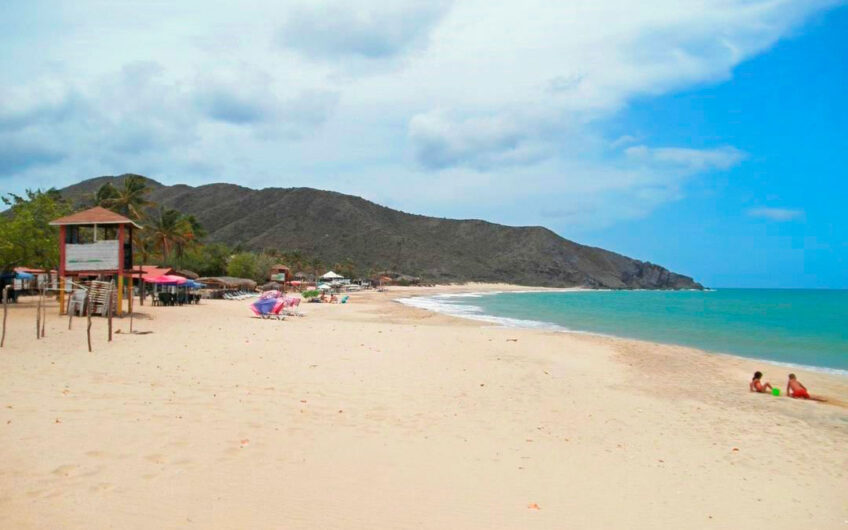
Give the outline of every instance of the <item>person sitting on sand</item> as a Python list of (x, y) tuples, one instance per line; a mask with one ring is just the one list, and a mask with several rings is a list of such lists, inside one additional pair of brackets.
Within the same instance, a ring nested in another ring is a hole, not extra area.
[(790, 373), (788, 377), (787, 389), (786, 390), (788, 396), (795, 398), (810, 399), (811, 397), (804, 385), (799, 381), (797, 379), (795, 373)]
[(336, 298), (335, 294), (331, 294), (331, 296), (329, 302), (332, 303), (337, 303), (338, 301), (337, 296)]
[(771, 391), (773, 387), (769, 382), (762, 383), (761, 379), (763, 375), (761, 371), (755, 371), (753, 378), (749, 385), (749, 390), (752, 392), (765, 393)]

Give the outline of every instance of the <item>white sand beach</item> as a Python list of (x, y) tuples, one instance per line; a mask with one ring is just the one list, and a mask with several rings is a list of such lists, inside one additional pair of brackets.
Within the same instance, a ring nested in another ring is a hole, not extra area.
[(10, 309), (6, 345), (0, 352), (0, 525), (10, 529), (154, 528), (419, 529), (703, 528), (848, 529), (848, 409), (842, 403), (848, 395), (848, 378), (794, 370), (811, 391), (837, 402), (825, 404), (748, 393), (750, 373), (760, 368), (772, 382), (784, 386), (787, 367), (651, 343), (536, 330), (501, 328), (406, 307), (393, 298), (454, 290), (504, 289), (508, 286), (414, 288), (354, 294), (346, 305), (303, 304), (304, 317), (279, 322), (252, 318), (246, 302), (204, 300), (198, 307), (136, 307), (135, 329), (148, 334), (128, 334), (129, 319), (116, 320), (114, 341), (106, 343), (106, 320), (94, 318), (94, 352), (86, 349), (84, 320), (75, 320), (72, 331), (51, 305), (44, 339), (35, 340), (35, 303), (27, 299)]

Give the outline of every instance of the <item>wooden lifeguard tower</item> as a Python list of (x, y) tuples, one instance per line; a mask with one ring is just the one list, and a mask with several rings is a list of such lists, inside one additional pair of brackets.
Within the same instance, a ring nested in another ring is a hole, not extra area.
[(110, 276), (117, 281), (117, 315), (123, 315), (123, 288), (125, 276), (129, 281), (130, 294), (128, 310), (132, 311), (132, 271), (133, 253), (132, 240), (133, 228), (142, 228), (131, 220), (110, 210), (100, 207), (95, 207), (71, 215), (56, 219), (48, 224), (59, 227), (60, 262), (59, 269), (60, 293), (59, 305), (61, 314), (65, 313), (65, 287), (67, 278), (72, 278), (78, 281), (81, 276)]

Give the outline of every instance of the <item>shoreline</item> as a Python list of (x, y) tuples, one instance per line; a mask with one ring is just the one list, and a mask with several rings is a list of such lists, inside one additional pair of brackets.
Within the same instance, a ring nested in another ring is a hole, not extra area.
[[(457, 318), (510, 328), (532, 329), (609, 339), (614, 339), (665, 346), (687, 348), (706, 354), (763, 363), (773, 367), (780, 367), (806, 371), (848, 378), (848, 370), (844, 369), (779, 361), (771, 359), (744, 355), (683, 344), (652, 340), (600, 332), (568, 328), (559, 324), (538, 320), (529, 320), (478, 313), (474, 314), (447, 310), (449, 306), (443, 306), (439, 304), (421, 304), (411, 303), (416, 299), (428, 301), (438, 297), (445, 297), (445, 293), (418, 294), (404, 298), (395, 298), (396, 303)], [(512, 293), (578, 292), (607, 292), (612, 291), (581, 288), (556, 288), (525, 290), (517, 286), (510, 286), (518, 289), (503, 289), (504, 285), (498, 285), (493, 291), (485, 289), (459, 293), (449, 292), (446, 297), (479, 296)], [(435, 290), (445, 286), (434, 286)], [(475, 284), (484, 287), (489, 284)]]
[[(136, 308), (135, 329), (147, 334), (127, 334), (127, 319), (116, 319), (114, 340), (107, 343), (105, 319), (93, 319), (93, 353), (85, 349), (85, 326), (48, 314), (46, 338), (36, 341), (32, 332), (35, 306), (10, 307), (10, 329), (0, 356), (0, 428), (4, 450), (0, 470), (0, 526), (12, 528), (221, 528), (366, 529), (379, 528), (548, 529), (563, 528), (739, 528), (749, 522), (752, 506), (766, 515), (760, 521), (777, 530), (842, 528), (848, 516), (843, 450), (848, 443), (848, 414), (842, 407), (747, 392), (753, 361), (708, 354), (690, 348), (531, 329), (503, 328), (405, 306), (393, 300), (415, 294), (460, 293), (478, 285), (352, 293), (348, 304), (302, 304), (306, 317), (272, 321), (251, 317), (247, 301), (205, 300), (198, 306)], [(848, 395), (848, 383), (836, 376), (798, 372), (813, 394)], [(779, 372), (767, 367), (767, 379)]]

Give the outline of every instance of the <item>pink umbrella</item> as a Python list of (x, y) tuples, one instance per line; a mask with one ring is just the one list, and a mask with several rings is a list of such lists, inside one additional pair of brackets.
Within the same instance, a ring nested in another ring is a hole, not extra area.
[(172, 284), (179, 285), (183, 284), (187, 281), (184, 277), (173, 275), (164, 275), (156, 277), (144, 280), (149, 283), (160, 284)]

